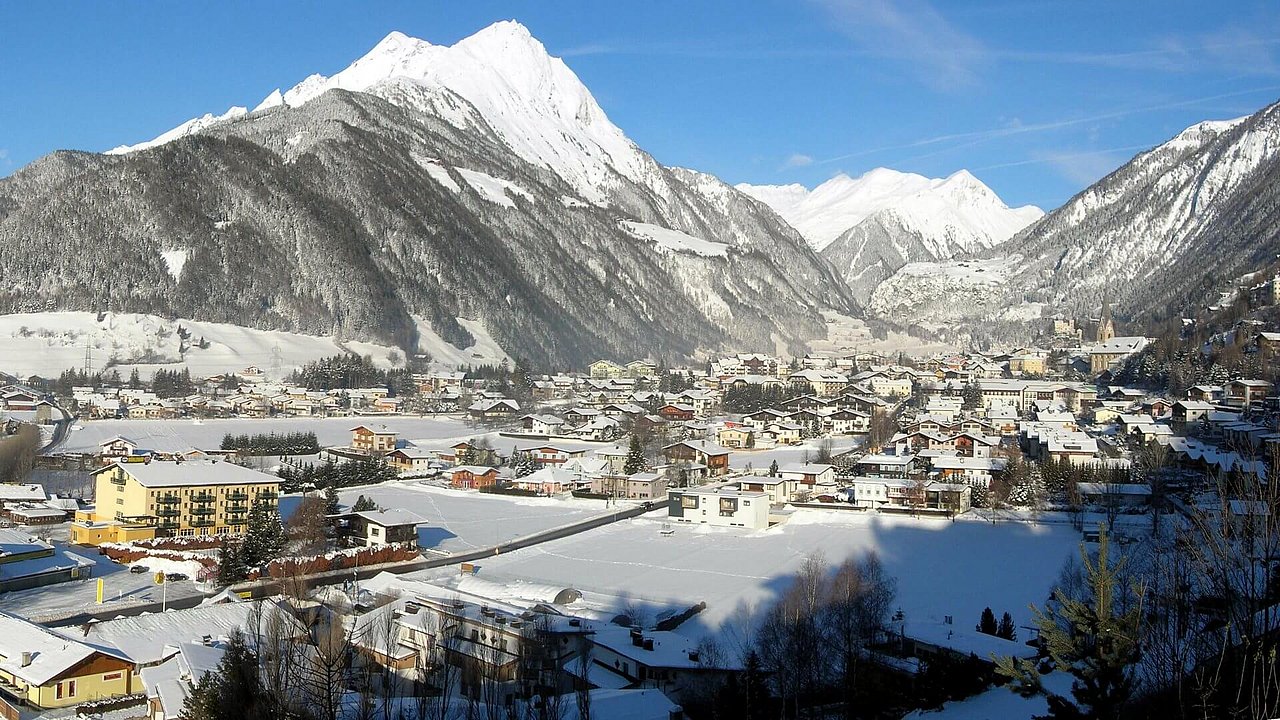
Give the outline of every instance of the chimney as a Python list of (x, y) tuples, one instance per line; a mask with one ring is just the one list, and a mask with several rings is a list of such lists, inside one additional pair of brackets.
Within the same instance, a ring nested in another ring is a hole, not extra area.
[(29, 666), (32, 662), (33, 656), (31, 652), (25, 651), (21, 653), (21, 667), (25, 667)]
[(654, 648), (654, 640), (651, 638), (644, 638), (643, 641), (643, 649), (647, 651), (652, 651)]

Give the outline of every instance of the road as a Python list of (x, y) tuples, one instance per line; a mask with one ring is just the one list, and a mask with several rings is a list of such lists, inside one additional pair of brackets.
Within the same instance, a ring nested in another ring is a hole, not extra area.
[[(543, 531), (488, 547), (436, 557), (426, 557), (398, 563), (390, 563), (363, 568), (327, 571), (297, 578), (309, 589), (346, 582), (354, 576), (360, 580), (365, 580), (384, 572), (399, 574), (475, 561), (567, 537), (619, 521), (636, 517), (661, 508), (661, 504), (616, 509), (613, 513), (594, 517), (580, 522)], [(161, 602), (151, 602), (121, 608), (115, 607), (96, 610), (85, 610), (46, 620), (44, 624), (54, 627), (80, 625), (93, 620), (101, 620), (161, 611)], [(247, 592), (255, 599), (281, 594), (282, 586), (276, 579), (238, 584), (230, 588), (236, 592)], [(205, 599), (205, 595), (170, 598), (166, 606), (171, 609), (185, 609), (197, 606)]]

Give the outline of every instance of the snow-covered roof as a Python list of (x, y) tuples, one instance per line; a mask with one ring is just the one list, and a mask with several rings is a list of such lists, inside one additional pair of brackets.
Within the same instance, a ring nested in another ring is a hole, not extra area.
[[(42, 685), (68, 669), (88, 659), (98, 652), (119, 657), (118, 653), (98, 649), (16, 616), (0, 612), (0, 656), (6, 658), (0, 665), (0, 670), (33, 685)], [(28, 652), (29, 662), (23, 665), (23, 654)]]
[(280, 481), (278, 477), (230, 463), (213, 460), (188, 460), (184, 461), (154, 461), (142, 463), (116, 463), (96, 471), (95, 475), (118, 467), (144, 487), (152, 488), (221, 485), (276, 484)]

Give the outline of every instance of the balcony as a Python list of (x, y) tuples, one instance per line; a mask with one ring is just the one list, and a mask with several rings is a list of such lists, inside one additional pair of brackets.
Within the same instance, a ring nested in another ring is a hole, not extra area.
[(167, 495), (163, 496), (156, 497), (156, 503), (167, 505), (172, 504), (178, 504), (181, 502), (181, 498), (175, 495)]
[(122, 473), (117, 475), (113, 475), (110, 479), (113, 484), (120, 486), (126, 485), (127, 481), (126, 477)]
[(234, 491), (227, 494), (227, 500), (233, 502), (243, 502), (249, 499), (248, 493), (241, 491)]
[(189, 524), (193, 527), (210, 527), (216, 524), (213, 519), (195, 519)]
[(172, 520), (165, 520), (158, 523), (157, 528), (161, 530), (175, 530), (179, 527), (180, 523), (176, 521)]
[(216, 501), (216, 497), (213, 493), (201, 492), (202, 493), (197, 493), (191, 496), (191, 501), (195, 503), (207, 503)]
[(215, 510), (210, 507), (195, 507), (190, 511), (192, 515), (202, 516), (206, 516), (214, 514)]
[(225, 511), (229, 513), (244, 513), (248, 511), (248, 507), (243, 503), (234, 503), (226, 506)]
[(227, 524), (238, 525), (246, 524), (247, 520), (246, 516), (242, 514), (230, 514), (225, 517), (225, 521)]
[(177, 517), (181, 512), (176, 508), (161, 508), (157, 510), (156, 515), (160, 517)]
[(272, 491), (260, 491), (256, 497), (259, 500), (276, 500), (279, 496), (278, 492)]

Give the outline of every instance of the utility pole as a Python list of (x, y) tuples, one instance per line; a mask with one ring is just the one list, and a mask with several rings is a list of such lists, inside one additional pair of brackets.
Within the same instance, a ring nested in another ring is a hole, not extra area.
[(86, 334), (85, 343), (85, 352), (83, 372), (86, 379), (92, 374), (92, 358), (90, 337)]

